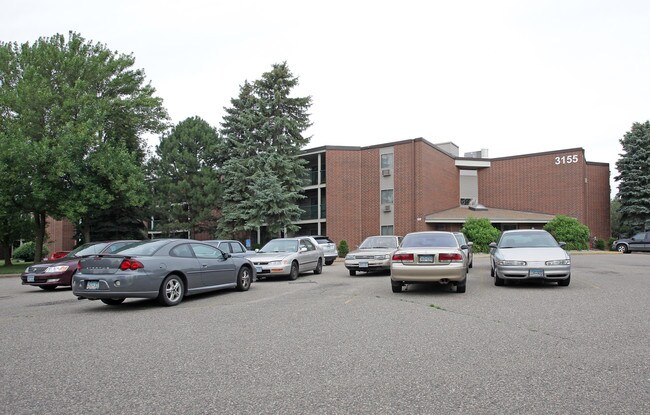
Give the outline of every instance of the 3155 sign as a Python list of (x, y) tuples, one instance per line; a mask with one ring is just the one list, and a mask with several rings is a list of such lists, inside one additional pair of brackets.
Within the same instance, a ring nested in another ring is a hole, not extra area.
[(568, 155), (555, 157), (554, 160), (554, 164), (556, 165), (569, 164), (578, 163), (579, 159), (578, 155), (576, 154), (572, 154), (574, 155)]

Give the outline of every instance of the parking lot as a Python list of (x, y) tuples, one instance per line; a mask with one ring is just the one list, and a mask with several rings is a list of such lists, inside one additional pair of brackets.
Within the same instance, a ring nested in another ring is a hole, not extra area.
[(248, 292), (226, 291), (188, 297), (179, 306), (166, 308), (151, 300), (129, 299), (119, 307), (109, 307), (97, 301), (77, 301), (68, 288), (47, 292), (20, 284), (18, 278), (0, 278), (1, 342), (2, 361), (1, 412), (9, 414), (182, 413), (192, 414), (235, 413), (327, 414), (468, 413), (497, 414), (601, 413), (650, 414), (650, 254), (586, 254), (574, 255), (571, 286), (531, 283), (495, 288), (486, 256), (476, 256), (465, 295), (443, 286), (410, 286), (403, 293), (392, 293), (387, 275), (361, 275), (350, 277), (340, 260), (324, 269), (322, 275), (304, 274), (296, 282), (285, 279), (257, 281)]

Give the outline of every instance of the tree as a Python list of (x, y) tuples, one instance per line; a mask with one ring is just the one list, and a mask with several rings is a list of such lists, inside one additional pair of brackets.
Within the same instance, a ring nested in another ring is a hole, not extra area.
[(217, 215), (215, 211), (220, 195), (220, 183), (216, 163), (219, 146), (219, 138), (216, 130), (199, 117), (192, 117), (181, 122), (171, 130), (169, 134), (163, 136), (156, 150), (156, 157), (150, 161), (152, 174), (153, 198), (155, 217), (163, 223), (162, 227), (166, 232), (184, 230), (189, 232), (192, 239), (196, 232), (205, 231), (215, 232)]
[(565, 249), (570, 250), (584, 250), (589, 249), (589, 241), (590, 229), (585, 225), (580, 223), (577, 219), (563, 215), (558, 215), (544, 226), (544, 230), (545, 230), (552, 234), (557, 241), (566, 243)]
[(468, 217), (465, 222), (464, 226), (461, 230), (465, 235), (469, 241), (473, 242), (473, 251), (487, 253), (489, 249), (488, 245), (492, 242), (496, 242), (500, 235), (500, 231), (492, 225), (489, 219), (481, 218), (474, 218)]
[(78, 34), (70, 32), (67, 41), (63, 35), (41, 38), (32, 44), (0, 43), (0, 174), (6, 179), (0, 185), (4, 193), (12, 196), (12, 204), (20, 211), (33, 213), (37, 262), (43, 245), (47, 215), (56, 218), (67, 217), (74, 222), (90, 223), (94, 213), (126, 206), (142, 206), (146, 196), (142, 163), (145, 154), (143, 134), (163, 131), (167, 117), (160, 98), (154, 97), (155, 89), (145, 83), (144, 71), (132, 69), (134, 58), (130, 55), (119, 55), (98, 43), (88, 42)]
[(252, 83), (246, 82), (240, 88), (239, 96), (231, 101), (232, 107), (227, 108), (221, 130), (223, 138), (223, 165), (220, 171), (224, 189), (221, 207), (222, 216), (218, 225), (219, 235), (226, 237), (242, 231), (251, 230), (266, 224), (272, 234), (285, 230), (298, 230), (294, 222), (298, 220), (302, 212), (297, 206), (297, 202), (305, 196), (301, 195), (303, 180), (306, 173), (305, 161), (298, 157), (301, 148), (309, 143), (310, 137), (303, 136), (304, 131), (311, 125), (307, 111), (311, 105), (311, 97), (290, 97), (291, 90), (298, 84), (298, 79), (293, 76), (286, 63), (273, 65), (271, 71), (263, 74), (261, 79)]
[(624, 150), (616, 164), (619, 174), (615, 178), (619, 183), (617, 196), (620, 200), (619, 214), (620, 212), (621, 225), (629, 227), (633, 233), (637, 231), (643, 231), (650, 220), (650, 120), (643, 123), (634, 123), (631, 130), (624, 135), (620, 142)]
[(4, 258), (4, 262), (6, 266), (12, 265), (11, 258), (11, 252), (14, 241), (21, 239), (31, 239), (33, 234), (33, 223), (31, 215), (15, 210), (7, 199), (4, 202), (0, 199), (0, 245)]

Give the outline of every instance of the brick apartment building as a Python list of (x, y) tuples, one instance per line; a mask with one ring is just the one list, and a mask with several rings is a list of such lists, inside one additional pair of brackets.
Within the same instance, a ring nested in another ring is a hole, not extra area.
[(468, 217), (488, 218), (500, 230), (540, 227), (559, 214), (575, 217), (590, 228), (592, 235), (605, 240), (610, 236), (610, 173), (608, 163), (587, 162), (584, 149), (578, 148), (492, 159), (482, 157), (486, 152), (474, 154), (470, 157), (458, 157), (458, 147), (454, 143), (432, 144), (421, 138), (366, 147), (348, 147), (328, 146), (305, 150), (302, 155), (309, 163), (311, 183), (305, 189), (306, 198), (301, 204), (305, 214), (299, 223), (301, 234), (326, 234), (336, 241), (346, 240), (353, 248), (369, 235), (386, 234), (404, 235), (409, 232), (431, 230), (459, 230)]
[[(498, 229), (539, 228), (559, 214), (575, 217), (590, 228), (592, 236), (607, 240), (610, 235), (610, 172), (608, 163), (587, 162), (583, 148), (576, 148), (500, 158), (487, 158), (485, 152), (478, 152), (470, 157), (459, 157), (457, 145), (451, 143), (433, 144), (421, 138), (365, 147), (327, 146), (303, 150), (302, 155), (308, 163), (309, 176), (305, 190), (306, 198), (299, 203), (304, 212), (300, 221), (298, 234), (327, 235), (337, 242), (345, 239), (352, 248), (361, 243), (366, 236), (381, 234), (404, 235), (413, 231), (436, 230), (459, 230), (468, 217), (488, 218)], [(50, 236), (49, 251), (73, 249), (73, 227), (66, 221), (52, 221), (47, 229)], [(251, 235), (251, 241), (263, 243), (272, 237), (262, 229), (260, 235)], [(211, 239), (211, 235), (196, 235), (200, 239)]]

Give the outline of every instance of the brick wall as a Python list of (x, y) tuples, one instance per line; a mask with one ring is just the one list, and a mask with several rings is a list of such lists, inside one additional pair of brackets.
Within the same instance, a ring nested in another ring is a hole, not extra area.
[[(375, 205), (379, 204), (378, 196), (373, 198), (374, 192), (367, 191), (369, 186), (365, 183), (362, 187), (361, 174), (363, 157), (361, 150), (346, 150), (328, 149), (326, 159), (327, 181), (326, 185), (327, 213), (327, 230), (328, 236), (338, 243), (345, 238), (351, 248), (359, 244), (362, 240), (362, 205), (370, 203)], [(366, 203), (361, 203), (368, 198), (372, 199)]]
[(587, 219), (585, 223), (591, 230), (591, 235), (606, 240), (610, 237), (611, 233), (610, 222), (610, 173), (608, 164), (600, 163), (587, 163), (587, 192), (586, 196), (587, 202)]

